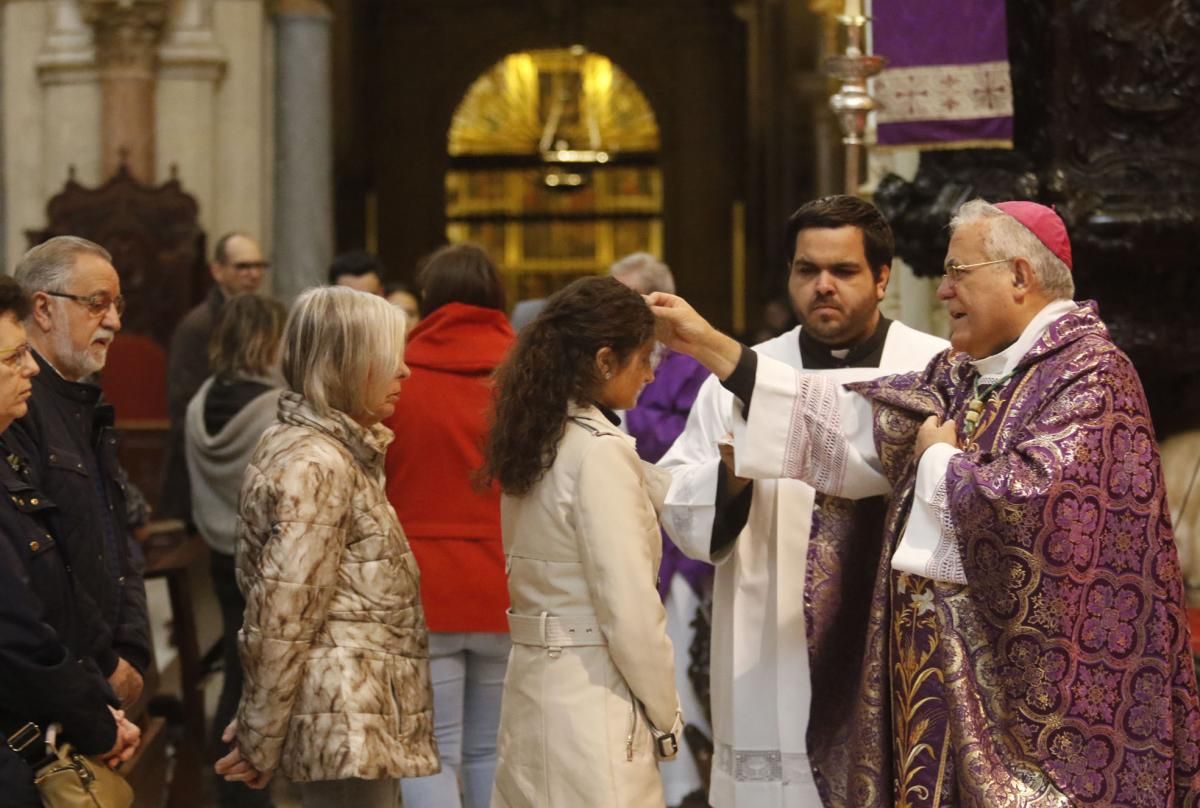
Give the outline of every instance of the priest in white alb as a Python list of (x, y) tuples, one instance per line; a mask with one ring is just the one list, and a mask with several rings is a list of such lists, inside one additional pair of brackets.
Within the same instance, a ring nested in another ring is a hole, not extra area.
[[(715, 750), (708, 801), (716, 808), (807, 808), (821, 805), (806, 743), (811, 697), (808, 645), (852, 644), (853, 638), (835, 636), (865, 624), (882, 531), (883, 499), (877, 498), (859, 505), (817, 494), (801, 481), (750, 481), (734, 477), (721, 460), (718, 445), (733, 429), (734, 397), (711, 376), (700, 390), (684, 432), (658, 464), (671, 472), (673, 481), (661, 516), (668, 533), (687, 555), (717, 565), (713, 596), (710, 675)], [(948, 343), (882, 317), (878, 308), (888, 282), (895, 243), (888, 223), (874, 206), (853, 196), (832, 196), (809, 202), (796, 211), (787, 224), (789, 298), (802, 325), (755, 347), (756, 352), (789, 365), (850, 380), (920, 369)], [(815, 627), (806, 612), (806, 598), (840, 602), (846, 589), (861, 595), (819, 610), (825, 620)], [(816, 677), (841, 678), (841, 655), (824, 655), (832, 664)], [(816, 724), (829, 726), (822, 709), (840, 709), (830, 698), (812, 714)], [(880, 474), (861, 493), (884, 493), (888, 485)], [(825, 743), (828, 754), (837, 754), (835, 737)]]

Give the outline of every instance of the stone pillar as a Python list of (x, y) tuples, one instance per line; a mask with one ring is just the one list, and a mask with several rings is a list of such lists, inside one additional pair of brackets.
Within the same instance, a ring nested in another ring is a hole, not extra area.
[(276, 108), (275, 121), (276, 151), (274, 191), (274, 237), (273, 241), (274, 289), (278, 296), (287, 301), (308, 287), (323, 283), (333, 254), (333, 187), (331, 13), (325, 4), (316, 0), (280, 0), (275, 4), (276, 50)]
[(50, 27), (36, 64), (38, 77), (43, 87), (42, 123), (41, 136), (43, 151), (41, 185), (46, 198), (61, 190), (71, 169), (79, 182), (90, 185), (101, 182), (100, 115), (101, 106), (93, 29), (85, 22), (79, 0), (52, 0)]
[[(274, 75), (273, 46), (267, 0), (214, 0), (213, 28), (226, 60), (222, 78), (216, 86), (214, 147), (213, 208), (207, 213), (201, 211), (202, 220), (208, 232), (210, 247), (218, 236), (233, 230), (244, 231), (258, 238), (266, 252), (270, 254), (271, 222), (270, 210), (273, 176), (273, 87)], [(272, 275), (268, 273), (267, 284), (271, 283)]]
[(156, 92), (157, 139), (155, 145), (156, 176), (166, 178), (175, 172), (189, 193), (197, 199), (201, 226), (211, 230), (215, 202), (217, 113), (216, 108), (217, 87), (225, 71), (226, 57), (214, 34), (214, 0), (181, 0), (174, 8), (158, 52), (158, 78)]
[(4, 182), (0, 190), (4, 197), (5, 223), (5, 271), (9, 272), (26, 249), (25, 230), (44, 226), (46, 197), (43, 185), (43, 89), (36, 72), (32, 68), (42, 51), (49, 28), (51, 8), (44, 0), (8, 0), (0, 4), (4, 20), (0, 55), (4, 84), (0, 114), (0, 135), (4, 143)]
[(101, 166), (104, 177), (113, 174), (123, 159), (136, 179), (149, 183), (155, 180), (155, 81), (157, 45), (167, 14), (167, 0), (85, 0), (85, 18), (94, 25), (102, 94), (101, 135)]

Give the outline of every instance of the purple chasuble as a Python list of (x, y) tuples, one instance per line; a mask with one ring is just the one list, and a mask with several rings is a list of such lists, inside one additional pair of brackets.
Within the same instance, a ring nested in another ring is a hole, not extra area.
[(870, 602), (864, 664), (842, 674), (857, 683), (858, 701), (839, 723), (820, 731), (841, 743), (835, 755), (813, 762), (826, 775), (825, 794), (830, 805), (963, 806), (1194, 805), (1200, 795), (1200, 716), (1181, 576), (1167, 508), (1158, 452), (1140, 380), (1127, 357), (1114, 345), (1090, 301), (1056, 320), (1022, 360), (1017, 371), (986, 404), (979, 427), (947, 472), (947, 516), (969, 583), (966, 587), (892, 571), (889, 563), (911, 508), (915, 475), (912, 451), (918, 427), (930, 413), (962, 423), (977, 374), (964, 355), (941, 354), (925, 371), (849, 385), (873, 402), (875, 447), (894, 489)]

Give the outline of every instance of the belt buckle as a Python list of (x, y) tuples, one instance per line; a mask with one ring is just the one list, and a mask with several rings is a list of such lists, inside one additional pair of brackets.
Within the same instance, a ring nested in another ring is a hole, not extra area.
[(7, 737), (7, 746), (14, 752), (20, 755), (42, 736), (40, 728), (32, 722), (27, 722), (26, 724)]
[(674, 732), (658, 734), (654, 739), (657, 751), (657, 757), (664, 760), (672, 758), (678, 753), (679, 749), (678, 740)]

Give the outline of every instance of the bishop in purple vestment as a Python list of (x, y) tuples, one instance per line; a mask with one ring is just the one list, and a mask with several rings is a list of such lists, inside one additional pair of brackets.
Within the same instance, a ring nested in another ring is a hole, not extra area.
[[(771, 363), (714, 331), (680, 299), (661, 295), (651, 301), (675, 333), (671, 343), (710, 367), (743, 403), (734, 438), (739, 476), (798, 477), (827, 493), (844, 496), (881, 487), (891, 492), (881, 559), (870, 591), (837, 591), (837, 598), (869, 598), (869, 616), (845, 642), (863, 642), (862, 663), (845, 674), (843, 718), (811, 729), (812, 763), (826, 804), (842, 806), (1193, 806), (1200, 797), (1200, 716), (1184, 598), (1155, 438), (1141, 384), (1128, 358), (1113, 343), (1092, 302), (1074, 303), (1069, 240), (1057, 214), (1034, 203), (989, 204), (976, 200), (956, 214), (940, 297), (951, 315), (951, 348), (919, 373), (844, 384)], [(829, 604), (814, 604), (812, 619), (818, 628), (835, 613)], [(835, 649), (816, 648), (814, 670)]]

